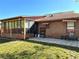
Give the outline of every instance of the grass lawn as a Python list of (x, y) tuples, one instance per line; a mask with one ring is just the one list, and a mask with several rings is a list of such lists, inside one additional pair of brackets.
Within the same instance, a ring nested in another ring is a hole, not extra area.
[(24, 41), (10, 41), (12, 42), (1, 43), (0, 46), (0, 59), (79, 59), (79, 52), (78, 52), (71, 50), (66, 49), (58, 47), (45, 45), (41, 44), (35, 43)]

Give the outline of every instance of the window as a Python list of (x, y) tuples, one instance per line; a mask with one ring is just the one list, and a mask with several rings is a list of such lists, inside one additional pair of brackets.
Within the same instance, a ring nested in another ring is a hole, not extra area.
[(29, 28), (28, 29), (32, 27), (34, 23), (34, 21), (26, 21), (25, 24), (25, 28)]
[(0, 23), (0, 29), (1, 27), (1, 21)]
[(21, 20), (21, 28), (24, 28), (24, 20)]
[(11, 22), (12, 29), (14, 29), (15, 25), (14, 27), (14, 21)]
[(29, 26), (29, 21), (26, 21), (25, 24), (25, 28), (27, 28), (28, 30)]
[(6, 22), (4, 22), (4, 29), (6, 29)]
[(2, 22), (2, 28), (4, 28), (4, 22)]
[(6, 22), (6, 29), (8, 29), (8, 22)]
[(67, 22), (67, 29), (74, 29), (74, 22)]
[(21, 28), (21, 21), (19, 20), (17, 21), (18, 27), (19, 28)]
[(9, 22), (9, 29), (12, 29), (11, 22)]
[(17, 28), (17, 21), (15, 21), (15, 28)]

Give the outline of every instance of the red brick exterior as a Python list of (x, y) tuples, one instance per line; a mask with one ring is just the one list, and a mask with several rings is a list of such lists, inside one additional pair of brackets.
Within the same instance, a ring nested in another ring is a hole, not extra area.
[[(49, 25), (47, 26), (45, 34), (47, 38), (48, 37), (59, 38), (62, 36), (68, 35), (67, 28), (67, 22), (63, 22), (62, 20), (58, 21), (53, 21), (49, 22), (48, 20)], [(76, 19), (74, 32), (75, 36), (79, 37), (79, 20), (77, 19)], [(45, 22), (39, 22), (38, 30), (40, 31), (39, 28), (41, 25), (39, 25)], [(47, 21), (46, 20), (46, 22), (47, 22)]]

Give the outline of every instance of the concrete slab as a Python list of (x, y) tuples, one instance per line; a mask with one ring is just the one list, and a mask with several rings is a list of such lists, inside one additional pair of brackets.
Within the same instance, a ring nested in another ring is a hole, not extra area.
[(79, 41), (74, 40), (76, 41), (72, 40), (66, 40), (60, 39), (48, 38), (29, 38), (29, 40), (37, 41), (42, 42), (50, 43), (62, 45), (74, 47), (78, 47), (79, 49)]

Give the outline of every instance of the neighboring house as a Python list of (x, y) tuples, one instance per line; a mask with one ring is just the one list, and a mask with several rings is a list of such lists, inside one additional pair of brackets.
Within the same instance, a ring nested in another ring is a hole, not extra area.
[(63, 12), (61, 13), (57, 13), (51, 14), (44, 18), (36, 20), (37, 24), (38, 22), (38, 27), (40, 35), (40, 36), (51, 37), (56, 38), (60, 38), (66, 36), (73, 36), (71, 37), (75, 36), (73, 37), (79, 37), (79, 13), (69, 12)]
[(1, 37), (14, 38), (24, 39), (30, 37), (34, 36), (34, 34), (37, 30), (37, 25), (34, 21), (34, 20), (39, 19), (44, 17), (46, 16), (27, 16), (29, 17), (21, 16), (17, 16), (19, 17), (15, 17), (3, 19), (0, 20), (1, 22), (1, 35), (0, 33)]

